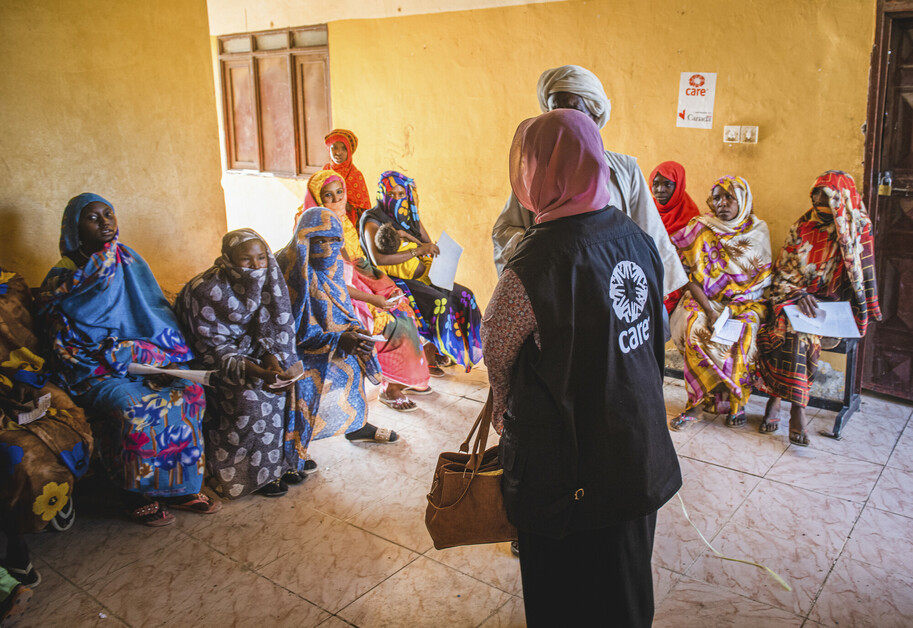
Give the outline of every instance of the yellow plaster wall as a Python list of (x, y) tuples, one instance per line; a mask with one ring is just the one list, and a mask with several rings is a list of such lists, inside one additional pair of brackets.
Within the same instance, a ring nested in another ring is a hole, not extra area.
[[(644, 2), (640, 0), (571, 1), (382, 19), (337, 21), (329, 24), (333, 125), (352, 129), (361, 139), (355, 158), (372, 191), (381, 170), (398, 169), (417, 179), (423, 219), (433, 237), (445, 229), (466, 247), (457, 280), (473, 288), (484, 305), (496, 281), (489, 231), (509, 192), (507, 153), (517, 123), (539, 113), (535, 91), (536, 80), (544, 68), (575, 62), (591, 69), (601, 78), (613, 103), (612, 118), (602, 133), (608, 148), (637, 156), (646, 175), (662, 160), (676, 159), (686, 166), (691, 194), (702, 208), (713, 179), (725, 174), (738, 173), (751, 183), (758, 214), (770, 223), (774, 251), (778, 250), (790, 224), (809, 206), (808, 191), (816, 175), (829, 168), (844, 169), (861, 179), (869, 60), (874, 31), (875, 1), (848, 0), (770, 1), (690, 0), (686, 2)], [(713, 130), (675, 128), (677, 93), (681, 71), (718, 72)], [(255, 199), (286, 225), (304, 189), (300, 182), (227, 174), (234, 184), (225, 186), (230, 218), (237, 198)], [(757, 145), (723, 145), (724, 124), (758, 124), (761, 138)]]
[(205, 0), (159, 0), (149, 3), (108, 0), (7, 0), (0, 5), (0, 39), (3, 43), (0, 78), (0, 156), (0, 263), (22, 272), (33, 286), (60, 257), (57, 247), (62, 211), (70, 197), (88, 190), (110, 199), (117, 212), (122, 241), (138, 251), (148, 261), (160, 284), (169, 291), (177, 288), (192, 275), (209, 266), (219, 250), (226, 223), (224, 198), (220, 185), (219, 143)]

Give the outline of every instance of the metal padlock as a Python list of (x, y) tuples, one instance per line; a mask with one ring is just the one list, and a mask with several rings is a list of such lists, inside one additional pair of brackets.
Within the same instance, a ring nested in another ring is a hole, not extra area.
[(890, 196), (892, 193), (892, 174), (889, 170), (881, 174), (878, 187), (878, 196)]

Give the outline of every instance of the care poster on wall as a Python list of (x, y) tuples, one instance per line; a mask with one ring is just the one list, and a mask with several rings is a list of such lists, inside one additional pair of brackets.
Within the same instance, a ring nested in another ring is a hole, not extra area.
[(717, 73), (695, 72), (681, 72), (677, 113), (677, 127), (712, 129), (716, 79)]

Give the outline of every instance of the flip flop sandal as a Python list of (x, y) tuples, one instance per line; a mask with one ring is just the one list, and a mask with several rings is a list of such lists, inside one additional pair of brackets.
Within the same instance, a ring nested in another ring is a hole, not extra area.
[(131, 518), (136, 522), (151, 527), (160, 527), (172, 524), (176, 519), (174, 515), (167, 510), (157, 501), (151, 503), (138, 508), (130, 513)]
[(431, 394), (433, 392), (432, 387), (428, 386), (422, 389), (419, 389), (411, 387), (407, 387), (403, 390), (409, 394), (422, 396)]
[(413, 402), (407, 398), (391, 399), (386, 398), (382, 395), (378, 395), (378, 400), (387, 407), (400, 412), (412, 412), (418, 410), (418, 406)]
[(451, 357), (443, 355), (439, 355), (436, 357), (437, 367), (445, 367), (454, 366), (456, 363)]
[(12, 624), (16, 621), (24, 614), (29, 601), (32, 595), (32, 589), (20, 584), (14, 587), (5, 600), (0, 605), (0, 624), (5, 625), (8, 623)]
[(71, 495), (64, 508), (59, 511), (50, 521), (50, 527), (54, 530), (61, 532), (65, 531), (71, 528), (75, 521), (75, 508), (72, 496)]
[(284, 473), (281, 478), (282, 481), (289, 485), (297, 485), (302, 483), (306, 479), (306, 475), (302, 472), (297, 471), (293, 470), (289, 470)]
[(697, 421), (697, 417), (692, 417), (682, 412), (671, 421), (669, 426), (672, 430), (681, 432), (684, 431)]
[[(772, 434), (778, 431), (780, 422), (779, 418), (774, 419), (764, 419), (760, 425), (759, 429), (759, 433), (766, 434)], [(773, 429), (763, 429), (767, 426), (771, 426)]]
[(308, 475), (318, 472), (318, 466), (316, 462), (312, 459), (308, 458), (304, 463), (304, 467), (302, 471), (298, 472)]
[(348, 438), (348, 434), (346, 437), (349, 442), (363, 442), (386, 443), (392, 443), (398, 441), (398, 435), (394, 431), (387, 428), (375, 428), (375, 431), (373, 435), (366, 435), (353, 438)]
[[(810, 441), (807, 430), (793, 430), (791, 429), (789, 433), (789, 440), (791, 444), (802, 447), (810, 447)], [(802, 440), (804, 437), (804, 442)]]
[(4, 564), (0, 565), (14, 578), (22, 585), (34, 589), (41, 583), (41, 576), (34, 568), (31, 562), (24, 568), (19, 568)]
[(444, 370), (438, 366), (429, 366), (429, 376), (439, 378), (445, 377), (446, 374)]
[(732, 428), (734, 429), (743, 427), (747, 425), (747, 421), (746, 416), (744, 411), (742, 411), (737, 414), (733, 415), (731, 414), (726, 417), (725, 422), (726, 427)]
[(168, 503), (169, 507), (173, 509), (187, 511), (202, 514), (213, 514), (219, 511), (222, 506), (221, 502), (213, 500), (204, 493), (197, 493), (189, 500), (179, 503)]

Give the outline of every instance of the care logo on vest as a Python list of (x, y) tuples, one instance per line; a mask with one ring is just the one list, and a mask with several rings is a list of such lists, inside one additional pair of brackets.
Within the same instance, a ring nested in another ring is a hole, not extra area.
[[(641, 316), (648, 297), (648, 284), (644, 273), (640, 266), (631, 261), (626, 260), (617, 264), (614, 268), (610, 279), (609, 294), (615, 315), (624, 322), (633, 323)], [(624, 354), (645, 343), (649, 337), (650, 316), (643, 321), (623, 330), (618, 334), (618, 345)]]

